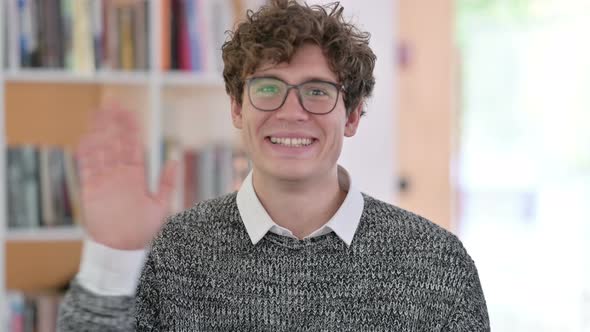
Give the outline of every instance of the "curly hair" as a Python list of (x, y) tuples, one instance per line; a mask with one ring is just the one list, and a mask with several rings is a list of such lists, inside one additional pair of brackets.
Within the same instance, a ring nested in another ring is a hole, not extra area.
[(223, 76), (227, 93), (241, 105), (245, 78), (256, 71), (260, 64), (289, 62), (299, 47), (306, 43), (314, 43), (322, 49), (332, 71), (337, 75), (340, 84), (345, 87), (344, 102), (348, 115), (362, 102), (371, 95), (375, 82), (373, 74), (376, 57), (369, 45), (370, 33), (361, 31), (343, 18), (343, 6), (336, 2), (324, 6), (316, 5), (298, 4), (295, 0), (273, 0), (256, 12), (249, 10), (244, 21), (239, 24), (222, 47), (222, 53), (224, 64)]

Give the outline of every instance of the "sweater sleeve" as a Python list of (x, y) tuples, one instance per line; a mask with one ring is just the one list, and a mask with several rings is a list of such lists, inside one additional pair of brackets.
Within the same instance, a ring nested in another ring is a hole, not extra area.
[(471, 258), (467, 257), (468, 262), (465, 281), (463, 285), (463, 290), (457, 298), (449, 317), (442, 332), (477, 332), (490, 331), (490, 326), (487, 308), (485, 299), (475, 264)]
[(155, 332), (160, 331), (159, 310), (159, 293), (157, 285), (156, 272), (154, 259), (155, 253), (151, 251), (144, 265), (136, 295), (126, 296), (110, 296), (93, 292), (85, 287), (77, 280), (73, 281), (60, 306), (57, 328), (58, 332), (76, 332), (80, 331), (97, 332), (136, 332), (146, 331)]
[(71, 283), (70, 288), (66, 294), (59, 310), (59, 314), (57, 326), (57, 331), (62, 332), (76, 332), (80, 331), (97, 332), (132, 332), (134, 321), (134, 306), (135, 298), (132, 296), (109, 296), (97, 294), (81, 286), (77, 280)]
[(144, 255), (144, 251), (126, 251), (109, 248), (94, 242), (90, 239), (85, 239), (83, 248), (79, 273), (71, 284), (60, 306), (57, 327), (60, 332), (79, 331), (115, 331), (126, 332), (134, 330), (134, 315), (135, 291), (138, 280), (138, 276), (142, 268)]

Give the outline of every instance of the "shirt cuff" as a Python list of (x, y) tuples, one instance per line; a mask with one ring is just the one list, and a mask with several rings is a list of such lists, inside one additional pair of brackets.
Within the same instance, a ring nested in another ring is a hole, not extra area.
[(146, 254), (146, 250), (120, 250), (111, 248), (98, 243), (86, 238), (84, 241), (79, 273), (76, 278), (81, 285), (88, 290), (100, 295), (111, 296), (129, 296), (134, 295), (139, 281), (139, 277), (143, 266)]

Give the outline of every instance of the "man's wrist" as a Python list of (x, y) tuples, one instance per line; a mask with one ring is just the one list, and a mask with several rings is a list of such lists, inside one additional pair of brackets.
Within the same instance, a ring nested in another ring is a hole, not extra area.
[(80, 270), (76, 278), (81, 285), (88, 290), (100, 295), (111, 296), (129, 296), (134, 295), (139, 281), (139, 277), (145, 260), (146, 250), (119, 250), (108, 247), (96, 242), (87, 237), (84, 241), (80, 266)]

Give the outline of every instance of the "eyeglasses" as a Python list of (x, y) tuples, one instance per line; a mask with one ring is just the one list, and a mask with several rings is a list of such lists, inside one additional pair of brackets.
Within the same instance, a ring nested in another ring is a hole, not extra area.
[(296, 85), (292, 85), (274, 77), (254, 77), (246, 80), (249, 99), (251, 104), (258, 110), (267, 112), (274, 111), (282, 107), (287, 97), (290, 90), (294, 88), (297, 90), (297, 96), (301, 105), (307, 112), (315, 114), (326, 114), (331, 112), (336, 106), (339, 96), (340, 90), (344, 91), (343, 85), (320, 80), (312, 80)]

